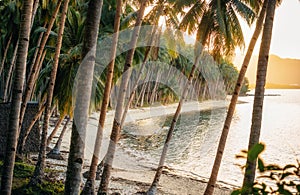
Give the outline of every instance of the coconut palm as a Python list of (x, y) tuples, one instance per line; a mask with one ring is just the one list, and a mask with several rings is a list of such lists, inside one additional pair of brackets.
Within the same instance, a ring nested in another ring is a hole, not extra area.
[[(56, 83), (59, 83), (59, 85), (55, 85), (53, 93), (53, 104), (57, 105), (58, 110), (60, 114), (59, 118), (53, 130), (47, 139), (47, 146), (49, 146), (50, 142), (57, 132), (61, 123), (66, 115), (73, 116), (73, 102), (72, 95), (73, 85), (75, 78), (81, 59), (81, 55), (83, 35), (85, 17), (80, 14), (76, 6), (70, 7), (69, 7), (65, 24), (65, 28), (63, 36), (63, 41), (62, 48), (60, 56), (60, 61), (59, 66), (57, 72)], [(37, 84), (36, 93), (41, 93), (42, 98), (47, 95), (47, 91), (43, 85), (49, 86), (49, 80), (48, 78), (51, 72), (52, 67), (52, 63), (51, 63), (41, 70)]]
[(1, 83), (0, 86), (4, 86), (3, 89), (3, 93), (2, 98), (3, 102), (7, 102), (8, 91), (10, 90), (8, 85), (11, 81), (17, 53), (18, 45), (18, 36), (19, 31), (21, 6), (15, 1), (4, 2), (0, 10), (1, 14), (1, 25), (6, 27), (1, 29), (1, 35), (0, 42), (1, 40), (0, 55), (1, 62), (0, 67), (0, 76), (1, 80), (6, 82)]
[(38, 54), (37, 52), (37, 57), (32, 67), (31, 68), (31, 74), (30, 74), (26, 84), (26, 86), (23, 97), (22, 102), (21, 110), (20, 115), (20, 128), (21, 128), (27, 104), (32, 94), (33, 88), (37, 77), (39, 66), (41, 63), (42, 65), (41, 61), (46, 44), (52, 28), (56, 19), (57, 13), (58, 15), (59, 10), (62, 0), (58, 0), (55, 9), (51, 18), (49, 22), (49, 24), (39, 47)]
[(65, 115), (60, 115), (58, 120), (57, 120), (55, 125), (50, 135), (48, 136), (47, 141), (47, 146), (49, 146), (51, 142), (51, 141), (57, 132), (60, 126), (63, 121), (63, 120), (65, 117)]
[(151, 45), (153, 44), (154, 38), (156, 34), (157, 28), (157, 26), (153, 26), (155, 27), (152, 27), (151, 38), (149, 42), (150, 47), (147, 47), (146, 52), (145, 52), (143, 61), (134, 84), (133, 85), (132, 90), (129, 97), (128, 101), (126, 103), (122, 116), (120, 128), (122, 129), (124, 123), (126, 118), (127, 113), (132, 102), (134, 98), (135, 92), (137, 90), (138, 86), (140, 80), (145, 67), (147, 61), (151, 50)]
[(103, 2), (102, 0), (90, 0), (88, 5), (88, 9), (86, 22), (84, 39), (83, 43), (82, 54), (85, 58), (84, 63), (81, 64), (78, 73), (78, 78), (77, 87), (77, 91), (75, 103), (75, 107), (73, 120), (71, 140), (70, 147), (70, 151), (68, 160), (67, 173), (65, 185), (65, 194), (80, 194), (81, 176), (81, 172), (84, 158), (85, 138), (85, 133), (87, 125), (88, 112), (91, 93), (92, 82), (96, 51), (96, 46), (100, 21)]
[(65, 159), (61, 156), (60, 152), (60, 148), (62, 143), (63, 137), (68, 127), (68, 125), (71, 119), (70, 117), (66, 117), (67, 119), (60, 134), (58, 139), (54, 147), (47, 155), (48, 158), (59, 159), (59, 160), (63, 160)]
[(13, 53), (13, 55), (11, 59), (9, 64), (9, 68), (7, 72), (7, 77), (4, 85), (3, 94), (4, 92), (3, 97), (3, 102), (9, 102), (10, 98), (9, 98), (11, 94), (11, 88), (10, 86), (13, 78), (13, 74), (14, 72), (16, 59), (17, 55), (18, 45), (19, 44), (17, 40), (17, 42)]
[(54, 98), (57, 103), (59, 112), (61, 116), (68, 115), (72, 118), (73, 114), (74, 107), (74, 102), (72, 96), (73, 86), (78, 68), (82, 59), (82, 45), (85, 26), (86, 17), (79, 11), (82, 8), (79, 6), (78, 8), (74, 7), (70, 7), (68, 11), (66, 20), (65, 29), (63, 40), (62, 51), (60, 57), (60, 66), (58, 67), (58, 71), (56, 81), (60, 85), (55, 85), (54, 92)]
[[(128, 100), (126, 103), (122, 117), (121, 124), (121, 130), (124, 123), (129, 108), (134, 98), (135, 91), (136, 91), (142, 74), (149, 57), (150, 52), (153, 46), (157, 45), (157, 43), (155, 43), (155, 39), (160, 39), (160, 35), (156, 35), (161, 33), (155, 33), (161, 31), (161, 29), (159, 29), (158, 25), (160, 18), (164, 18), (166, 22), (166, 27), (171, 28), (178, 28), (179, 22), (177, 16), (176, 10), (172, 8), (173, 2), (171, 2), (164, 0), (159, 0), (151, 10), (145, 17), (145, 20), (153, 24), (151, 35), (150, 34), (151, 37), (148, 44), (149, 45), (146, 49), (144, 56), (144, 58), (136, 79), (135, 83), (134, 83)], [(169, 36), (172, 37), (174, 36)]]
[[(255, 145), (259, 142), (262, 118), (264, 95), (266, 80), (267, 69), (268, 65), (269, 53), (272, 35), (272, 31), (275, 12), (276, 4), (276, 0), (268, 0), (268, 4), (263, 32), (259, 55), (258, 63), (257, 68), (257, 76), (256, 81), (255, 94), (253, 106), (252, 120), (251, 131), (249, 140), (248, 151)], [(254, 182), (255, 176), (256, 164), (257, 158), (254, 160), (250, 160), (247, 158), (246, 168), (244, 177), (243, 186), (244, 190), (242, 194), (252, 194), (252, 187)]]
[(19, 127), (20, 107), (22, 99), (23, 86), (26, 68), (26, 63), (28, 51), (30, 30), (31, 20), (32, 14), (33, 0), (24, 0), (23, 5), (20, 27), (19, 38), (18, 56), (16, 62), (16, 66), (14, 82), (14, 86), (10, 111), (8, 131), (6, 149), (6, 153), (4, 163), (2, 170), (1, 185), (1, 189), (0, 193), (4, 195), (11, 195), (13, 174), (15, 158), (17, 144), (18, 140), (17, 140), (19, 133)]
[[(236, 46), (243, 46), (244, 42), (243, 36), (240, 24), (236, 14), (236, 12), (240, 13), (250, 24), (255, 15), (253, 11), (245, 4), (239, 1), (227, 1), (213, 0), (208, 4), (204, 1), (198, 1), (191, 5), (190, 0), (176, 6), (192, 6), (183, 18), (181, 24), (181, 28), (190, 32), (198, 31), (197, 32), (195, 47), (194, 51), (195, 55), (194, 63), (192, 69), (188, 78), (188, 82), (183, 91), (167, 135), (161, 156), (157, 170), (151, 186), (147, 192), (148, 195), (156, 194), (157, 188), (163, 168), (168, 148), (178, 117), (179, 117), (182, 105), (187, 96), (195, 71), (198, 65), (203, 48), (205, 46), (207, 50), (211, 52), (215, 59), (220, 60), (223, 55), (227, 55), (234, 51)], [(196, 22), (199, 22), (199, 25), (195, 27)], [(234, 31), (230, 29), (235, 29)]]
[(265, 0), (256, 23), (256, 27), (251, 39), (250, 43), (248, 47), (247, 52), (244, 59), (236, 84), (231, 100), (227, 113), (219, 143), (214, 163), (209, 181), (206, 188), (206, 193), (208, 194), (212, 194), (217, 178), (218, 172), (220, 167), (221, 161), (225, 146), (227, 137), (234, 112), (236, 105), (242, 86), (244, 80), (248, 65), (250, 61), (255, 45), (260, 33), (263, 26), (263, 22), (265, 17), (266, 9), (268, 1), (266, 0)]
[[(158, 166), (157, 170), (152, 183), (148, 191), (147, 190), (147, 195), (152, 195), (156, 194), (157, 190), (157, 187), (162, 173), (167, 152), (172, 136), (175, 126), (180, 114), (183, 103), (185, 100), (187, 96), (193, 77), (195, 70), (199, 63), (200, 54), (196, 55), (195, 61), (192, 67), (192, 69), (188, 78), (188, 80), (182, 93), (178, 106), (174, 115), (168, 132), (163, 149)], [(201, 51), (201, 47), (200, 50), (198, 51)]]
[(98, 159), (100, 155), (100, 151), (102, 142), (104, 125), (110, 96), (110, 92), (112, 84), (113, 76), (114, 66), (116, 55), (118, 39), (119, 35), (120, 21), (122, 9), (122, 0), (117, 0), (117, 1), (114, 24), (114, 31), (111, 49), (109, 64), (107, 68), (105, 88), (102, 102), (101, 109), (98, 126), (96, 139), (95, 141), (94, 152), (93, 154), (89, 172), (89, 175), (85, 184), (82, 194), (95, 194), (95, 181), (97, 169)]
[(127, 52), (126, 59), (124, 66), (122, 79), (121, 84), (119, 91), (116, 109), (115, 114), (110, 141), (108, 149), (108, 155), (105, 161), (104, 169), (102, 175), (99, 189), (98, 194), (106, 194), (108, 190), (108, 187), (111, 174), (112, 165), (116, 148), (116, 143), (117, 145), (120, 135), (120, 125), (122, 117), (123, 111), (124, 102), (129, 79), (131, 74), (131, 68), (135, 50), (137, 41), (139, 34), (142, 22), (145, 9), (147, 5), (147, 0), (143, 0), (140, 2), (140, 6), (134, 29), (132, 33), (132, 37), (130, 43), (130, 50)]
[(9, 48), (12, 40), (12, 32), (9, 36), (8, 40), (6, 44), (2, 58), (2, 60), (0, 66), (0, 78), (2, 73), (2, 72), (6, 59)]
[(69, 0), (65, 0), (63, 3), (63, 6), (60, 20), (60, 24), (58, 33), (54, 60), (50, 77), (46, 102), (45, 110), (44, 115), (44, 119), (42, 133), (40, 147), (37, 164), (36, 164), (33, 176), (31, 179), (30, 184), (35, 185), (38, 183), (41, 183), (42, 178), (44, 174), (45, 161), (46, 157), (47, 138), (47, 134), (49, 123), (51, 111), (51, 107), (53, 96), (53, 94), (55, 83), (59, 60), (60, 51), (61, 51), (63, 35), (65, 24), (67, 12), (68, 8)]

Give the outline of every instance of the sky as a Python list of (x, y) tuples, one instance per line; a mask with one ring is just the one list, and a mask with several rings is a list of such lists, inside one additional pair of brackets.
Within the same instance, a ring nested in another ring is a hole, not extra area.
[[(289, 58), (300, 59), (300, 0), (282, 0), (282, 4), (276, 9), (273, 29), (273, 33), (271, 43), (270, 54), (274, 54), (282, 58)], [(242, 26), (243, 28), (246, 47), (250, 40), (255, 27), (254, 24), (250, 29), (245, 22), (242, 22)], [(256, 47), (254, 51), (254, 55), (258, 55), (259, 51), (260, 41), (257, 41)], [(246, 49), (243, 51), (237, 50), (237, 53), (245, 54)]]

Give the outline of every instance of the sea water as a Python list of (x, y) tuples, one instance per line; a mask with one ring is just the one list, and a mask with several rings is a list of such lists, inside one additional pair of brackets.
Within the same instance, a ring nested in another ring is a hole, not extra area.
[[(215, 109), (182, 114), (178, 121), (170, 144), (166, 161), (166, 165), (179, 173), (195, 176), (202, 178), (209, 178), (219, 140), (226, 115), (226, 108), (223, 109)], [(266, 147), (265, 151), (261, 154), (265, 163), (282, 165), (289, 164), (295, 164), (300, 158), (300, 121), (300, 90), (266, 90), (265, 96), (261, 134), (261, 142), (265, 143)], [(243, 178), (243, 173), (240, 166), (245, 164), (245, 159), (237, 159), (236, 155), (247, 149), (251, 124), (252, 111), (254, 96), (246, 96), (244, 97), (239, 97), (240, 103), (236, 106), (236, 110), (231, 125), (218, 177), (219, 182), (235, 186), (241, 186)], [(121, 142), (122, 148), (130, 148), (130, 152), (139, 158), (139, 163), (148, 163), (157, 166), (165, 139), (172, 117), (154, 117), (129, 123), (125, 125)], [(150, 134), (143, 134), (141, 129), (152, 129)], [(255, 93), (251, 90), (250, 94)]]

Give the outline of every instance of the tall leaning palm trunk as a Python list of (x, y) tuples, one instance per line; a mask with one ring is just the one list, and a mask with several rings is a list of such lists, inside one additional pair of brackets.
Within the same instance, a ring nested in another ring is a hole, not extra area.
[(165, 141), (160, 159), (157, 170), (151, 185), (147, 192), (147, 195), (154, 195), (157, 193), (157, 189), (160, 178), (161, 177), (165, 161), (169, 145), (172, 138), (173, 132), (175, 128), (176, 123), (180, 115), (181, 109), (184, 102), (185, 101), (189, 91), (196, 68), (198, 67), (202, 51), (202, 47), (199, 43), (195, 43), (195, 60), (188, 78), (188, 80), (183, 91), (179, 102), (176, 111), (174, 115)]
[(49, 146), (53, 138), (57, 132), (61, 124), (65, 118), (66, 115), (64, 114), (62, 115), (60, 115), (58, 120), (57, 121), (54, 128), (50, 134), (47, 139), (47, 146)]
[(114, 24), (114, 31), (111, 50), (110, 58), (110, 62), (107, 68), (105, 88), (102, 102), (100, 115), (98, 125), (97, 134), (95, 142), (94, 151), (92, 158), (91, 164), (88, 177), (83, 190), (81, 194), (95, 194), (95, 183), (97, 168), (98, 161), (100, 156), (100, 151), (102, 142), (103, 134), (103, 130), (106, 117), (106, 114), (108, 106), (113, 77), (114, 67), (118, 41), (120, 24), (120, 20), (122, 9), (122, 0), (117, 0), (117, 4), (115, 17)]
[[(143, 61), (139, 71), (135, 82), (133, 85), (132, 90), (129, 97), (128, 101), (125, 106), (124, 111), (122, 115), (121, 124), (121, 130), (123, 126), (126, 118), (127, 113), (132, 102), (134, 98), (135, 92), (137, 90), (139, 82), (141, 78), (147, 62), (148, 60), (149, 55), (152, 48), (152, 44), (154, 43), (155, 35), (157, 35), (156, 30), (157, 32), (158, 27), (158, 23), (159, 19), (157, 19), (157, 23), (152, 28), (151, 37), (149, 41), (148, 47), (147, 47), (145, 52)], [(163, 10), (159, 10), (160, 13)]]
[[(134, 83), (127, 102), (126, 102), (122, 116), (120, 127), (120, 129), (122, 129), (130, 106), (134, 98), (134, 96), (143, 72), (145, 68), (146, 63), (148, 59), (152, 47), (151, 45), (152, 45), (157, 28), (155, 25), (152, 29), (151, 38), (148, 45), (150, 45), (150, 46), (147, 47), (145, 52), (143, 61), (138, 73), (137, 76), (135, 83)], [(108, 155), (108, 150), (107, 152), (98, 166), (97, 168), (99, 172), (103, 166), (105, 160)]]
[(8, 40), (6, 44), (6, 46), (4, 50), (3, 56), (0, 66), (0, 78), (3, 71), (4, 65), (5, 63), (8, 50), (9, 49), (12, 38), (12, 32), (11, 35), (10, 35)]
[(250, 60), (258, 38), (261, 32), (263, 25), (263, 24), (265, 17), (268, 0), (265, 0), (256, 23), (256, 27), (251, 39), (250, 43), (241, 68), (231, 100), (226, 117), (223, 128), (218, 147), (215, 159), (210, 178), (209, 179), (205, 192), (206, 195), (211, 195), (214, 191), (214, 187), (216, 183), (219, 169), (220, 167), (223, 154), (225, 148), (226, 142), (230, 127), (233, 116), (237, 102), (245, 76)]
[(3, 100), (4, 102), (8, 102), (9, 101), (10, 91), (11, 90), (9, 86), (13, 77), (13, 76), (15, 65), (17, 54), (19, 42), (18, 40), (17, 43), (16, 43), (14, 51), (13, 56), (11, 59), (10, 65), (7, 75), (7, 77), (4, 88), (4, 93)]
[(67, 117), (67, 120), (64, 125), (62, 130), (56, 143), (54, 147), (47, 155), (48, 158), (58, 159), (62, 160), (65, 159), (61, 156), (60, 151), (61, 146), (63, 138), (65, 133), (68, 128), (68, 125), (71, 119), (70, 117)]
[(44, 34), (44, 36), (39, 47), (38, 54), (37, 52), (37, 57), (30, 71), (32, 73), (30, 74), (28, 79), (27, 80), (26, 87), (23, 96), (20, 115), (20, 120), (19, 122), (20, 126), (19, 128), (21, 129), (22, 124), (26, 109), (27, 105), (27, 103), (29, 100), (31, 96), (33, 90), (34, 84), (36, 80), (36, 76), (39, 65), (42, 58), (43, 52), (45, 47), (52, 28), (56, 19), (57, 13), (58, 15), (59, 10), (62, 0), (58, 0), (56, 7), (52, 15), (51, 19), (47, 28), (47, 30)]
[(0, 195), (10, 195), (12, 188), (13, 172), (18, 139), (19, 133), (19, 120), (22, 98), (23, 86), (25, 78), (26, 64), (27, 57), (28, 51), (30, 30), (31, 18), (32, 14), (33, 0), (24, 0), (23, 3), (23, 11), (22, 11), (20, 27), (19, 38), (18, 56), (16, 60), (16, 66), (12, 99), (9, 118), (9, 122), (7, 138), (6, 151), (3, 168), (2, 169), (1, 186)]
[(98, 194), (107, 194), (109, 182), (111, 174), (112, 165), (117, 143), (120, 137), (121, 123), (126, 92), (128, 85), (129, 79), (131, 75), (131, 68), (135, 50), (137, 41), (139, 34), (141, 26), (144, 13), (146, 6), (147, 0), (142, 0), (136, 21), (134, 31), (133, 29), (130, 45), (130, 49), (127, 53), (122, 76), (121, 85), (119, 91), (117, 103), (114, 120), (107, 154), (108, 155), (105, 160), (104, 170), (102, 175), (100, 184)]
[(38, 158), (37, 164), (36, 164), (33, 176), (31, 179), (30, 184), (36, 185), (37, 183), (41, 183), (42, 178), (44, 174), (45, 161), (46, 157), (47, 138), (47, 134), (49, 123), (51, 110), (51, 106), (53, 97), (53, 93), (55, 84), (56, 76), (59, 62), (59, 58), (61, 49), (65, 24), (66, 16), (68, 8), (69, 0), (65, 0), (63, 6), (61, 15), (59, 28), (54, 59), (54, 61), (51, 72), (49, 85), (48, 87), (46, 104), (45, 108), (43, 126), (41, 140)]
[[(257, 70), (255, 93), (253, 108), (251, 130), (248, 148), (248, 152), (256, 144), (259, 142), (261, 128), (263, 108), (264, 96), (266, 80), (267, 69), (268, 65), (269, 53), (272, 35), (272, 31), (275, 12), (276, 4), (276, 0), (268, 0), (268, 3), (266, 16), (265, 23), (263, 31), (262, 40), (260, 48)], [(243, 188), (246, 191), (242, 194), (252, 194), (252, 187), (254, 182), (255, 176), (256, 165), (257, 159), (252, 161), (247, 159), (246, 167), (243, 184)]]
[(84, 59), (79, 68), (78, 73), (77, 91), (76, 96), (71, 138), (70, 151), (68, 161), (67, 172), (65, 186), (65, 194), (69, 194), (71, 195), (80, 193), (81, 180), (82, 172), (81, 174), (84, 158), (85, 140), (89, 106), (92, 88), (92, 84), (94, 71), (94, 67), (96, 54), (96, 45), (98, 37), (98, 33), (101, 15), (103, 0), (90, 0), (89, 2), (86, 22), (84, 38), (82, 51), (82, 55)]

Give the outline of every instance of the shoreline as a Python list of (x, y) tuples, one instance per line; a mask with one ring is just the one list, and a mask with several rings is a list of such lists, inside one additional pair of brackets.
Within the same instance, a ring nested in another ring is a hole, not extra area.
[[(117, 150), (113, 164), (112, 178), (110, 187), (111, 191), (118, 192), (122, 194), (134, 194), (142, 191), (146, 191), (151, 184), (157, 165), (147, 162), (141, 157), (135, 156), (118, 144)], [(182, 171), (178, 171), (166, 168), (163, 173), (159, 187), (159, 194), (198, 194), (205, 190), (207, 179), (193, 173), (189, 173)], [(125, 123), (133, 122), (139, 120), (155, 117), (165, 116), (174, 114), (178, 104), (174, 103), (166, 106), (161, 105), (135, 109), (130, 109), (128, 112)], [(83, 172), (88, 171), (92, 154), (96, 131), (98, 122), (99, 112), (90, 114), (87, 131), (85, 154), (85, 159), (83, 167)], [(182, 113), (207, 110), (211, 109), (224, 108), (228, 106), (228, 100), (221, 100), (217, 101), (209, 100), (202, 102), (185, 102), (182, 108)], [(69, 129), (66, 134), (62, 144), (62, 154), (65, 160), (61, 160), (47, 159), (48, 168), (53, 168), (62, 171), (60, 175), (60, 179), (65, 178), (65, 173), (67, 162), (68, 151), (71, 128), (67, 128)], [(102, 159), (107, 150), (109, 137), (112, 125), (114, 114), (114, 110), (108, 111), (105, 125), (100, 157), (99, 159)], [(219, 183), (214, 194), (229, 194), (235, 186)], [(55, 137), (50, 146), (53, 146), (57, 138)], [(99, 181), (96, 181), (96, 186), (99, 186)]]

